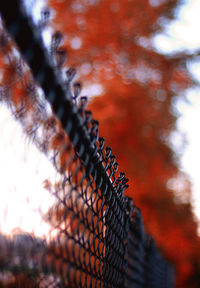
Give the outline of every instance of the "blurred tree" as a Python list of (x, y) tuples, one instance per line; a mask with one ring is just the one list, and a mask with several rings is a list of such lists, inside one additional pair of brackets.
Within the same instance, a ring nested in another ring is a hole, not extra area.
[[(184, 52), (179, 54), (167, 56), (159, 53), (153, 46), (151, 37), (163, 29), (163, 24), (175, 18), (176, 10), (182, 2), (177, 0), (154, 1), (142, 0), (70, 0), (66, 1), (48, 0), (48, 4), (54, 9), (52, 23), (53, 29), (61, 31), (64, 35), (63, 47), (71, 54), (67, 65), (77, 67), (81, 77), (86, 87), (92, 84), (96, 84), (93, 94), (101, 97), (95, 97), (91, 102), (90, 106), (95, 117), (101, 122), (100, 131), (117, 156), (121, 169), (125, 171), (130, 181), (130, 187), (127, 193), (142, 210), (145, 224), (149, 232), (153, 235), (167, 258), (174, 263), (177, 271), (177, 287), (187, 287), (190, 278), (190, 287), (196, 287), (200, 285), (199, 272), (199, 239), (197, 235), (197, 228), (189, 201), (190, 197), (190, 184), (186, 176), (180, 172), (176, 156), (169, 144), (169, 138), (175, 127), (177, 115), (172, 112), (174, 99), (180, 95), (184, 96), (185, 90), (195, 84), (187, 69), (187, 61), (191, 56)], [(181, 191), (175, 192), (181, 182)], [(177, 196), (175, 204), (174, 192)]]
[[(48, 0), (47, 4), (54, 10), (51, 23), (54, 30), (61, 31), (64, 35), (63, 48), (66, 48), (70, 55), (68, 65), (77, 67), (85, 86), (96, 84), (93, 94), (101, 94), (101, 97), (94, 98), (90, 106), (96, 118), (101, 120), (100, 131), (117, 156), (120, 163), (120, 170), (125, 170), (130, 180), (130, 188), (127, 193), (134, 198), (135, 204), (141, 207), (147, 229), (154, 237), (168, 259), (174, 263), (177, 270), (177, 287), (200, 287), (199, 270), (200, 265), (199, 258), (199, 239), (197, 235), (196, 224), (193, 218), (190, 202), (184, 199), (190, 199), (190, 184), (185, 175), (181, 174), (173, 151), (168, 144), (171, 133), (175, 127), (177, 116), (172, 111), (174, 98), (184, 94), (185, 89), (195, 84), (187, 70), (187, 61), (191, 56), (186, 53), (168, 56), (163, 55), (154, 49), (152, 42), (153, 35), (162, 30), (163, 23), (175, 17), (175, 10), (182, 2), (178, 0), (128, 0)], [(12, 82), (12, 92), (7, 95), (17, 111), (18, 116), (24, 113), (23, 107), (18, 104), (23, 100), (28, 115), (37, 115), (34, 109), (36, 98), (26, 97), (28, 90), (24, 89), (24, 85), (17, 83), (16, 78), (22, 77), (18, 57), (12, 59), (15, 65), (10, 65), (9, 59), (13, 45), (9, 44), (1, 33), (1, 51), (6, 57), (0, 56), (1, 82), (9, 87)], [(32, 124), (33, 120), (38, 123), (42, 119), (36, 120), (31, 118), (31, 122), (26, 120), (28, 133), (32, 133)], [(22, 67), (26, 72), (26, 83), (30, 82), (31, 77), (28, 72), (26, 67)], [(183, 184), (181, 190), (176, 193), (180, 182)], [(181, 196), (174, 200), (174, 193)], [(8, 92), (2, 90), (0, 96)], [(23, 276), (19, 275), (19, 279)]]

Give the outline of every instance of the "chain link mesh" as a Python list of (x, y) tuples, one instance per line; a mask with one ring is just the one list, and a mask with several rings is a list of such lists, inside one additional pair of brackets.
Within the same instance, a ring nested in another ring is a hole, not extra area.
[[(79, 83), (73, 81), (75, 69), (67, 69), (65, 80), (61, 75), (60, 69), (64, 60), (65, 51), (59, 50), (60, 35), (57, 31), (52, 38), (53, 61), (42, 45), (42, 40), (40, 34), (27, 17), (24, 9), (20, 7), (21, 0), (0, 1), (0, 7), (7, 31), (2, 23), (0, 30), (0, 60), (4, 67), (2, 74), (2, 84), (0, 88), (0, 99), (8, 106), (15, 118), (21, 125), (26, 135), (51, 162), (55, 168), (59, 177), (53, 184), (47, 179), (44, 184), (45, 188), (54, 200), (45, 213), (41, 213), (41, 217), (49, 226), (48, 234), (44, 240), (29, 234), (19, 234), (9, 237), (2, 234), (0, 241), (0, 282), (3, 287), (159, 287), (173, 287), (173, 283), (166, 279), (174, 277), (169, 272), (168, 265), (160, 256), (152, 240), (146, 236), (139, 210), (133, 207), (131, 200), (123, 195), (128, 180), (123, 172), (117, 173), (118, 165), (110, 147), (106, 147), (103, 138), (98, 136), (98, 122), (92, 118), (92, 113), (86, 109), (87, 98), (79, 96), (81, 87)], [(20, 54), (16, 45), (6, 31), (13, 37), (20, 50)], [(45, 11), (45, 18), (49, 11)], [(26, 62), (22, 59), (21, 54)]]

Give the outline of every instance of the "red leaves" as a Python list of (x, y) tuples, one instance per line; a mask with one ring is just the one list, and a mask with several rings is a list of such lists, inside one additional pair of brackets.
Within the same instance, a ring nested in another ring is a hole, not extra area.
[[(187, 59), (187, 55), (178, 55), (168, 58), (154, 51), (151, 42), (152, 32), (159, 30), (158, 18), (166, 16), (172, 17), (173, 9), (180, 1), (167, 1), (157, 6), (151, 5), (150, 1), (109, 1), (100, 1), (91, 5), (82, 1), (49, 1), (56, 10), (55, 27), (59, 26), (62, 32), (68, 36), (68, 42), (67, 46), (70, 51), (70, 59), (74, 58), (73, 62), (77, 67), (85, 63), (90, 63), (92, 69), (90, 73), (83, 74), (82, 79), (99, 82), (103, 87), (106, 94), (93, 100), (91, 107), (95, 117), (100, 121), (100, 134), (106, 138), (106, 143), (112, 147), (114, 152), (117, 156), (120, 164), (120, 169), (124, 170), (130, 180), (130, 188), (129, 193), (138, 205), (142, 208), (146, 225), (159, 243), (166, 255), (175, 263), (178, 270), (178, 282), (182, 287), (187, 287), (186, 280), (193, 272), (192, 265), (194, 249), (200, 249), (194, 237), (197, 233), (191, 210), (183, 209), (178, 213), (181, 204), (175, 206), (172, 193), (167, 186), (169, 179), (177, 176), (179, 168), (175, 161), (173, 152), (166, 142), (168, 137), (175, 126), (176, 118), (171, 112), (171, 100), (175, 93), (183, 92), (192, 83), (185, 64)], [(72, 50), (69, 44), (72, 37), (80, 37), (82, 44), (81, 48), (77, 50)], [(177, 253), (180, 245), (186, 253)], [(189, 190), (187, 185), (185, 189), (187, 194)], [(64, 21), (65, 17), (71, 21)], [(147, 39), (142, 42), (138, 40)]]

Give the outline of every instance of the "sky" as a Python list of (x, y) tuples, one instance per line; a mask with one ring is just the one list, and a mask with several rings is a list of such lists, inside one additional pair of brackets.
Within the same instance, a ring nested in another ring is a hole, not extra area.
[(0, 231), (6, 234), (14, 233), (20, 230), (30, 233), (34, 232), (35, 235), (46, 238), (49, 234), (50, 228), (41, 216), (45, 214), (53, 203), (53, 199), (48, 191), (44, 188), (44, 181), (47, 179), (53, 182), (56, 177), (56, 173), (53, 167), (47, 158), (43, 154), (39, 152), (35, 145), (28, 140), (24, 134), (21, 127), (13, 117), (7, 107), (0, 105), (0, 129), (1, 133), (0, 150), (0, 160), (1, 158), (0, 173), (1, 177), (0, 186), (1, 193), (5, 196), (1, 197), (0, 206), (0, 219), (4, 219), (0, 223)]
[[(55, 179), (56, 172), (51, 164), (24, 135), (20, 126), (13, 118), (8, 110), (5, 106), (0, 106), (0, 129), (1, 133), (0, 150), (0, 157), (1, 161), (0, 170), (1, 179), (0, 184), (0, 189), (4, 194), (3, 201), (0, 202), (0, 217), (4, 220), (0, 224), (0, 232), (9, 233), (19, 228), (27, 232), (32, 232), (41, 237), (48, 234), (50, 228), (41, 216), (41, 211), (44, 215), (54, 200), (49, 197), (49, 192), (43, 188), (43, 182), (47, 179), (51, 180)], [(178, 151), (180, 147), (181, 139), (180, 134), (185, 132), (187, 140), (187, 144), (181, 157), (180, 164), (182, 170), (187, 173), (192, 182), (192, 201), (194, 208), (195, 215), (200, 219), (200, 179), (199, 175), (200, 167), (200, 134), (198, 131), (198, 122), (200, 122), (200, 89), (189, 89), (185, 98), (174, 103), (174, 107), (180, 116), (177, 125), (177, 129), (180, 133), (175, 132), (172, 137), (171, 141), (174, 149)], [(170, 24), (163, 35), (157, 35), (154, 39), (154, 44), (157, 49), (167, 54), (176, 51), (187, 50), (194, 51), (200, 47), (200, 35), (198, 38), (200, 23), (200, 1), (196, 0), (188, 0), (186, 5), (177, 12), (177, 20)], [(200, 60), (194, 64), (188, 64), (189, 69), (196, 79), (200, 81)], [(151, 0), (152, 5), (157, 5), (160, 0)]]
[[(177, 129), (181, 134), (184, 133), (186, 137), (186, 146), (181, 157), (180, 165), (182, 170), (187, 173), (192, 183), (192, 203), (195, 214), (198, 218), (198, 223), (200, 220), (200, 144), (200, 134), (199, 130), (200, 116), (200, 88), (188, 89), (184, 99), (178, 100), (175, 104), (175, 109), (179, 114), (179, 118), (177, 122)], [(200, 20), (200, 1), (196, 0), (187, 0), (183, 6), (177, 12), (177, 20), (173, 21), (166, 29), (164, 33), (155, 37), (154, 44), (156, 48), (166, 54), (181, 51), (194, 52), (200, 50), (200, 38), (199, 34)], [(188, 63), (188, 67), (194, 78), (200, 82), (200, 58), (194, 63)], [(175, 150), (179, 152), (180, 146), (181, 138), (179, 133), (174, 133), (174, 137), (171, 140)]]

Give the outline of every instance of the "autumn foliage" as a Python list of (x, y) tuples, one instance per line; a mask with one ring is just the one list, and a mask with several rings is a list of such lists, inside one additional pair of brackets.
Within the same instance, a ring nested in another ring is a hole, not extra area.
[[(174, 264), (176, 271), (176, 287), (199, 287), (200, 283), (199, 274), (199, 239), (197, 235), (197, 227), (192, 213), (190, 199), (190, 184), (186, 176), (180, 172), (175, 154), (169, 144), (169, 137), (175, 126), (177, 115), (172, 110), (174, 100), (178, 97), (183, 97), (187, 88), (195, 84), (187, 69), (186, 63), (190, 56), (185, 53), (175, 54), (166, 56), (157, 51), (153, 46), (152, 41), (153, 35), (162, 30), (163, 21), (175, 19), (175, 10), (182, 2), (177, 0), (155, 1), (140, 0), (124, 1), (120, 0), (95, 1), (73, 0), (63, 1), (49, 0), (48, 3), (54, 11), (52, 18), (53, 29), (61, 31), (65, 35), (63, 46), (70, 56), (67, 64), (77, 68), (85, 87), (96, 84), (99, 90), (94, 90), (95, 97), (91, 100), (90, 107), (93, 112), (94, 117), (100, 120), (100, 134), (106, 138), (106, 143), (111, 146), (120, 164), (120, 169), (126, 172), (129, 179), (130, 187), (126, 193), (134, 199), (135, 204), (141, 208), (147, 229), (155, 238), (166, 258)], [(176, 191), (177, 183), (182, 183), (182, 191)]]
[[(175, 10), (182, 2), (178, 0), (153, 1), (141, 0), (49, 0), (45, 2), (53, 11), (50, 15), (50, 24), (54, 31), (61, 31), (64, 36), (62, 48), (67, 50), (69, 57), (66, 65), (76, 68), (85, 88), (95, 96), (89, 104), (95, 118), (100, 120), (100, 135), (105, 137), (107, 145), (110, 145), (120, 165), (120, 169), (126, 172), (130, 186), (126, 193), (133, 198), (135, 204), (141, 208), (147, 230), (155, 239), (166, 259), (173, 263), (176, 270), (176, 288), (200, 287), (200, 240), (197, 234), (197, 226), (192, 213), (190, 199), (191, 187), (188, 179), (179, 169), (178, 162), (175, 154), (169, 144), (169, 138), (175, 126), (177, 115), (172, 112), (174, 100), (178, 97), (183, 97), (187, 88), (195, 84), (187, 69), (187, 60), (192, 56), (183, 53), (166, 56), (157, 51), (153, 46), (152, 38), (154, 34), (162, 30), (162, 26), (166, 19), (171, 20), (175, 18)], [(39, 146), (41, 150), (61, 150), (60, 165), (64, 170), (69, 157), (71, 147), (61, 145), (62, 139), (68, 140), (61, 130), (60, 123), (52, 115), (43, 119), (39, 109), (34, 89), (24, 90), (25, 84), (33, 81), (27, 67), (22, 64), (24, 70), (23, 83), (19, 81), (21, 71), (12, 70), (19, 66), (17, 62), (9, 66), (9, 59), (0, 57), (0, 65), (3, 85), (17, 84), (12, 86), (12, 93), (9, 94), (11, 107), (15, 109), (14, 113), (21, 118), (22, 112), (26, 123), (25, 130), (31, 138), (34, 134), (30, 121), (36, 123), (42, 122), (46, 140)], [(6, 38), (1, 38), (1, 51), (4, 55), (13, 49), (13, 45), (4, 43)], [(62, 210), (57, 209), (58, 214), (47, 215), (49, 222), (57, 222)], [(18, 275), (15, 281), (27, 281), (22, 275)], [(176, 189), (181, 181), (182, 187), (180, 191)], [(57, 247), (49, 247), (53, 254)], [(26, 108), (26, 113), (22, 108), (21, 101)], [(68, 223), (70, 234), (73, 227)], [(30, 287), (28, 281), (26, 287)]]

